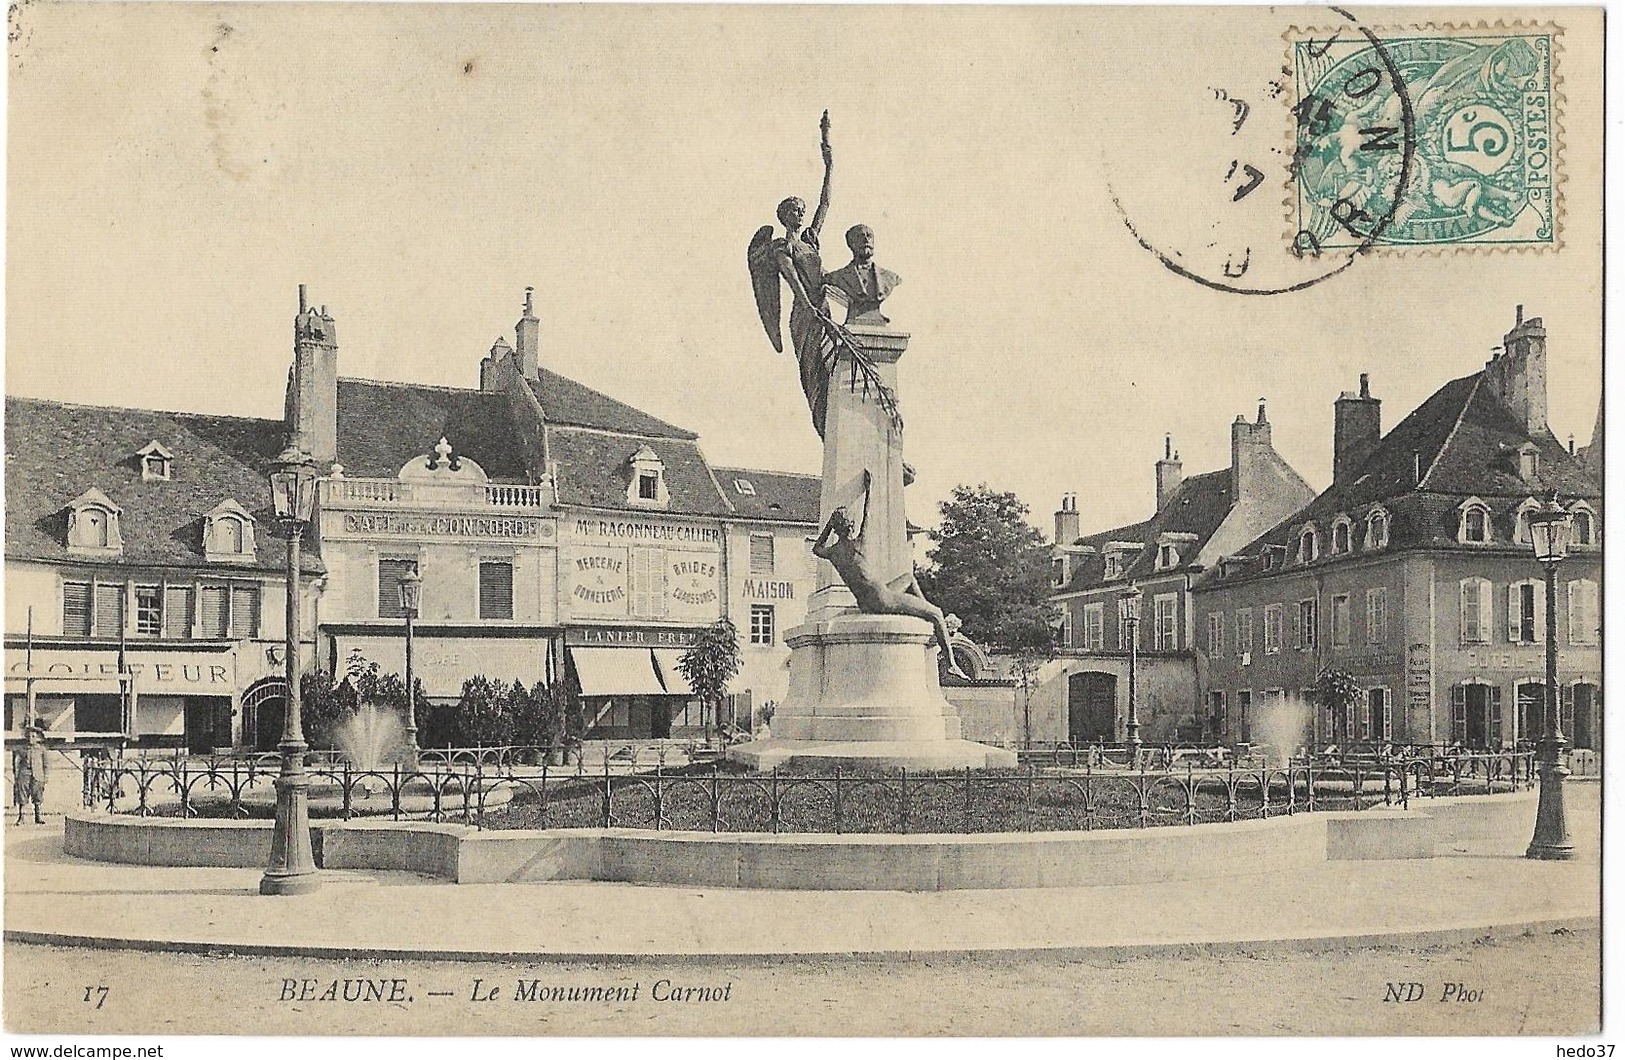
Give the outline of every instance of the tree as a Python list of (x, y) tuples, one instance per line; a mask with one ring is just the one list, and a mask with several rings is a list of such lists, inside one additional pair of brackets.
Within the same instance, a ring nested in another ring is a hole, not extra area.
[(1359, 702), (1363, 693), (1356, 679), (1346, 671), (1329, 668), (1319, 671), (1313, 687), (1315, 702), (1329, 709), (1332, 720), (1332, 731), (1327, 735), (1333, 742), (1345, 744), (1353, 740), (1354, 736), (1349, 727), (1349, 708)]
[(678, 666), (701, 703), (712, 705), (714, 722), (720, 723), (721, 704), (727, 693), (727, 685), (737, 674), (742, 665), (737, 627), (725, 616), (710, 626), (700, 630), (695, 641), (679, 658)]
[(928, 532), (934, 546), (928, 553), (929, 566), (918, 573), (923, 592), (945, 612), (959, 616), (964, 634), (973, 640), (1011, 652), (1047, 654), (1054, 649), (1049, 596), (1049, 554), (1042, 534), (1025, 520), (1030, 510), (1014, 493), (995, 491), (985, 483), (973, 487), (955, 486), (951, 499), (940, 503), (941, 527)]

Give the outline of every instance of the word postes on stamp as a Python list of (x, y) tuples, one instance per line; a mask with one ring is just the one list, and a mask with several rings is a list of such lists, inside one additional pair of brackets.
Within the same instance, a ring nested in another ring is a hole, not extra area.
[(1376, 31), (1380, 44), (1357, 32), (1310, 36), (1292, 41), (1296, 126), (1292, 200), (1296, 252), (1352, 247), (1543, 246), (1557, 241), (1557, 154), (1553, 62), (1556, 32), (1551, 29), (1430, 29), (1400, 33)]

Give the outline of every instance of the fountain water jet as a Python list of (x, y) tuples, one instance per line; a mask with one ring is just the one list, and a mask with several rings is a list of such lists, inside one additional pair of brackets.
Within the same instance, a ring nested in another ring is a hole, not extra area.
[[(355, 769), (362, 772), (374, 771), (403, 761), (406, 757), (407, 744), (404, 725), (397, 711), (372, 702), (366, 702), (336, 730), (335, 741)], [(369, 797), (384, 784), (378, 777), (363, 777), (359, 785), (364, 794)]]

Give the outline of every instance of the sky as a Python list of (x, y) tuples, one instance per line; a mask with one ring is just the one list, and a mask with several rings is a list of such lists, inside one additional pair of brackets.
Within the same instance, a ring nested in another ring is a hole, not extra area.
[[(299, 282), (337, 319), (342, 375), (477, 387), (479, 358), (518, 318), (525, 286), (535, 286), (544, 365), (697, 433), (712, 463), (817, 472), (821, 460), (790, 355), (772, 351), (752, 303), (744, 247), (785, 195), (817, 196), (819, 113), (829, 109), (836, 166), (824, 265), (846, 262), (841, 232), (860, 221), (876, 230), (879, 263), (904, 277), (885, 312), (913, 338), (900, 367), (912, 519), (928, 526), (953, 486), (983, 482), (1018, 494), (1046, 534), (1062, 493), (1077, 492), (1085, 532), (1145, 518), (1154, 503), (1153, 465), (1169, 432), (1189, 475), (1228, 465), (1228, 423), (1266, 397), (1277, 449), (1318, 490), (1330, 480), (1332, 401), (1367, 371), (1389, 428), (1444, 382), (1480, 369), (1522, 305), (1549, 328), (1551, 426), (1589, 442), (1600, 396), (1601, 234), (1600, 14), (1541, 8), (1560, 30), (1560, 248), (1379, 252), (1295, 294), (1246, 296), (1212, 290), (1166, 270), (1128, 229), (1210, 275), (1245, 248), (1257, 280), (1308, 268), (1286, 257), (1290, 91), (1276, 89), (1291, 27), (1338, 22), (1323, 9), (500, 7), (496, 6), (25, 5), (13, 33), (9, 103), (6, 392), (68, 401), (279, 417)], [(1226, 170), (1242, 160), (1266, 173), (1257, 193), (1235, 202)], [(1355, 14), (1381, 33), (1418, 15), (1362, 9)], [(1250, 108), (1238, 130), (1230, 98)]]

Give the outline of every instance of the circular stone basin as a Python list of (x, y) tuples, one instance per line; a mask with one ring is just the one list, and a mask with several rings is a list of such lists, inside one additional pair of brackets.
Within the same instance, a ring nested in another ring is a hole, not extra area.
[[(381, 780), (363, 777), (357, 780), (351, 788), (350, 810), (353, 815), (363, 816), (389, 815), (394, 809), (388, 784)], [(344, 805), (342, 785), (323, 779), (311, 781), (308, 796), (308, 807), (322, 816), (336, 816), (342, 813)], [(400, 799), (400, 813), (408, 815), (428, 814), (435, 810), (434, 788), (427, 779), (415, 778), (404, 783)], [(244, 805), (271, 813), (276, 805), (275, 786), (265, 785), (244, 791), (241, 800)], [(442, 786), (440, 808), (444, 814), (460, 814), (464, 804), (464, 785), (454, 782)], [(490, 810), (510, 802), (514, 793), (513, 786), (486, 781), (485, 808)], [(468, 784), (468, 801), (471, 812), (479, 810), (478, 797), (474, 784)]]

